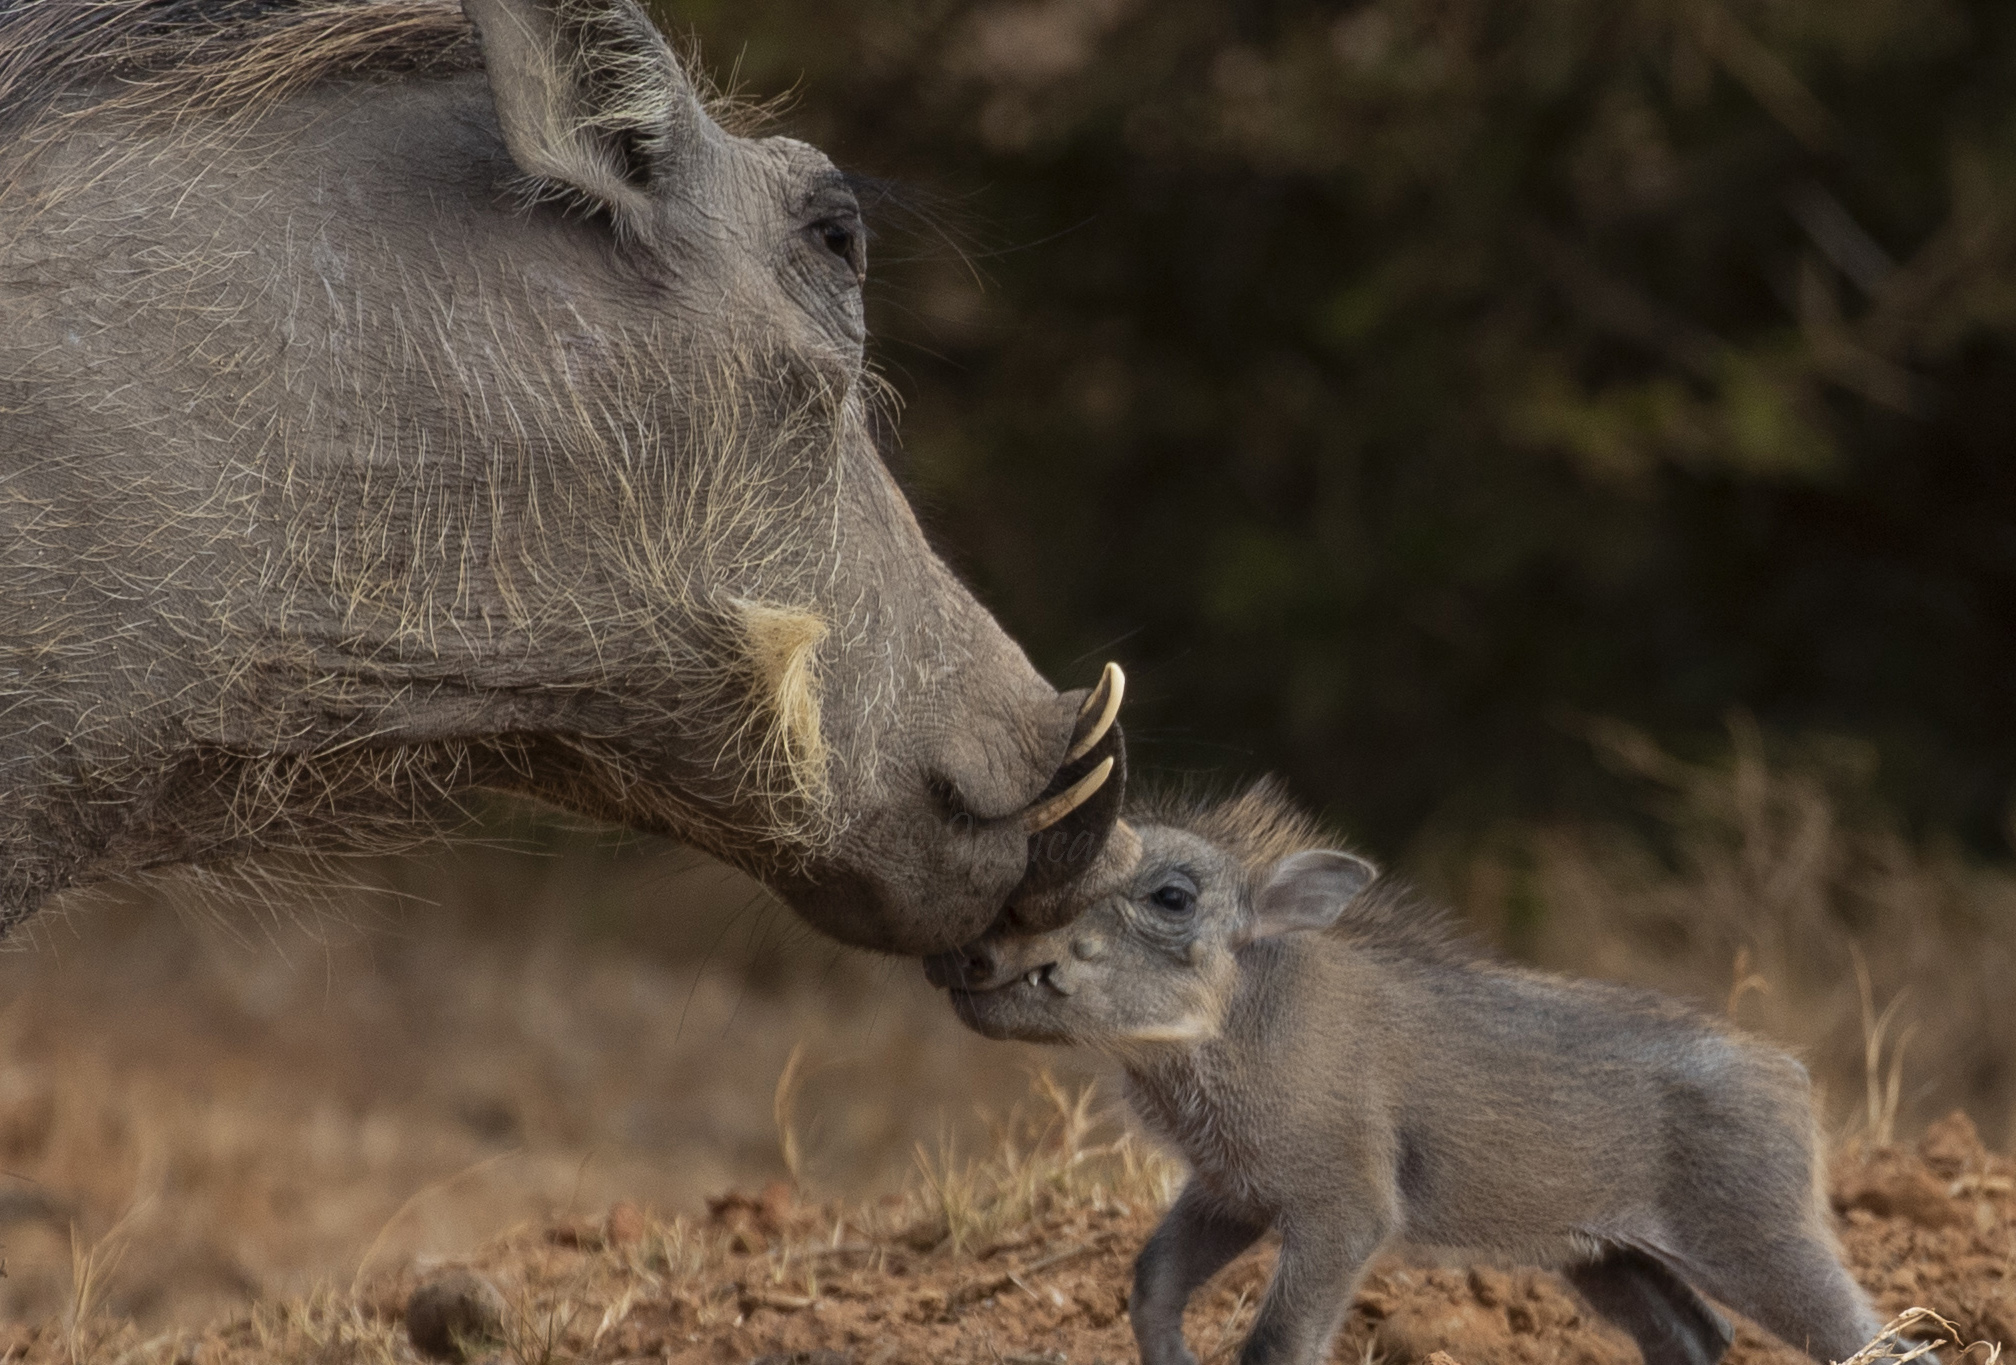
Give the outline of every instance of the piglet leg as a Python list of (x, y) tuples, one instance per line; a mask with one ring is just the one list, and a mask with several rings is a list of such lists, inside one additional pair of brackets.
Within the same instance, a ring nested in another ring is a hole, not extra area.
[(1391, 1219), (1372, 1210), (1372, 1201), (1346, 1208), (1332, 1206), (1297, 1209), (1281, 1220), (1282, 1247), (1275, 1275), (1240, 1358), (1242, 1365), (1317, 1365), (1327, 1359), (1329, 1347), (1367, 1262), (1385, 1241), (1392, 1227)]
[(1244, 1217), (1226, 1210), (1194, 1180), (1187, 1184), (1137, 1259), (1129, 1315), (1143, 1365), (1197, 1365), (1181, 1333), (1183, 1310), (1194, 1291), (1256, 1241), (1267, 1228), (1266, 1221)]
[(1665, 1265), (1640, 1251), (1615, 1247), (1595, 1261), (1566, 1269), (1565, 1276), (1595, 1311), (1627, 1332), (1639, 1346), (1645, 1365), (1719, 1365), (1734, 1338), (1730, 1324)]

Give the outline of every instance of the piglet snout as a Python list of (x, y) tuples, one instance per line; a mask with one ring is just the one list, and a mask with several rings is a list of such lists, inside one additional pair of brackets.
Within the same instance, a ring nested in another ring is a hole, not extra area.
[(927, 980), (936, 987), (973, 992), (995, 990), (1025, 977), (1038, 982), (1047, 979), (1056, 964), (1049, 955), (1027, 952), (1031, 940), (979, 941), (952, 951), (927, 958), (924, 963)]

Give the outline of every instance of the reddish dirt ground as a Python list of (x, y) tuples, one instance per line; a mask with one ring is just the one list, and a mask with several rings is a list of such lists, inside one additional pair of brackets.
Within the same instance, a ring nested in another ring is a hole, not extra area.
[[(1133, 1255), (1154, 1220), (1146, 1214), (1063, 1212), (1028, 1230), (1025, 1237), (965, 1259), (877, 1251), (833, 1274), (816, 1310), (745, 1293), (742, 1324), (714, 1333), (679, 1333), (675, 1322), (636, 1325), (622, 1352), (698, 1363), (835, 1349), (863, 1365), (905, 1365), (909, 1362), (1127, 1362), (1135, 1358), (1125, 1319), (1125, 1292)], [(1968, 1342), (2016, 1341), (2016, 1165), (1984, 1151), (1966, 1118), (1957, 1116), (1934, 1126), (1915, 1149), (1891, 1148), (1839, 1161), (1832, 1191), (1848, 1262), (1886, 1315), (1925, 1305), (1954, 1321)], [(1368, 1276), (1334, 1351), (1336, 1361), (1422, 1362), (1439, 1350), (1458, 1362), (1569, 1365), (1628, 1365), (1639, 1357), (1625, 1338), (1593, 1319), (1556, 1277), (1539, 1271), (1385, 1265)], [(1234, 1355), (1271, 1268), (1272, 1252), (1261, 1250), (1239, 1260), (1200, 1295), (1188, 1316), (1189, 1338), (1203, 1365)], [(1794, 1365), (1807, 1357), (1743, 1323), (1729, 1365)]]

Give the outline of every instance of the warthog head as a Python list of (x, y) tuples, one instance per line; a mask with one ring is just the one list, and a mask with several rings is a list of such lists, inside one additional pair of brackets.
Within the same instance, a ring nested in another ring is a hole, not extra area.
[(1117, 669), (1089, 693), (1056, 693), (931, 551), (877, 452), (879, 391), (863, 357), (866, 235), (849, 181), (809, 145), (727, 131), (632, 0), (388, 0), (0, 0), (0, 798), (0, 917), (12, 922), (58, 888), (163, 864), (218, 861), (265, 849), (378, 850), (456, 820), (466, 793), (499, 787), (692, 843), (758, 875), (827, 933), (884, 950), (927, 952), (972, 938), (1014, 900), (1025, 923), (1053, 922), (1069, 882), (1100, 856), (1122, 790)]
[(1171, 807), (1117, 826), (1105, 876), (1076, 884), (1081, 903), (1065, 913), (1062, 927), (1027, 933), (1005, 924), (960, 949), (931, 957), (925, 971), (967, 1025), (988, 1037), (1092, 1046), (1127, 1056), (1162, 1045), (1195, 1045), (1217, 1036), (1239, 982), (1241, 950), (1262, 939), (1327, 929), (1376, 876), (1373, 866), (1354, 854), (1318, 846), (1320, 831), (1270, 781), (1232, 800), (1188, 809)]

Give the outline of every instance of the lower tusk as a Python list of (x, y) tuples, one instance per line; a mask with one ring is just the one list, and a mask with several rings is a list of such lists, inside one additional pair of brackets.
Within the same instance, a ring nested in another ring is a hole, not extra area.
[(1056, 824), (1092, 797), (1103, 785), (1112, 772), (1115, 760), (1110, 755), (1065, 791), (1025, 811), (1021, 818), (1026, 832), (1032, 835)]
[(1138, 864), (1143, 850), (1141, 838), (1125, 819), (1116, 821), (1108, 841), (1109, 857), (1124, 869), (1131, 870)]
[(1041, 976), (1041, 968), (1036, 969), (1031, 969), (1026, 975), (1025, 980), (1028, 985), (1032, 987), (1036, 987), (1040, 984)]
[(1110, 729), (1121, 705), (1125, 688), (1125, 674), (1116, 663), (1107, 662), (1099, 682), (1087, 697), (1081, 709), (1080, 718), (1081, 724), (1090, 718), (1090, 724), (1069, 748), (1063, 761), (1068, 764), (1075, 761), (1091, 751)]

